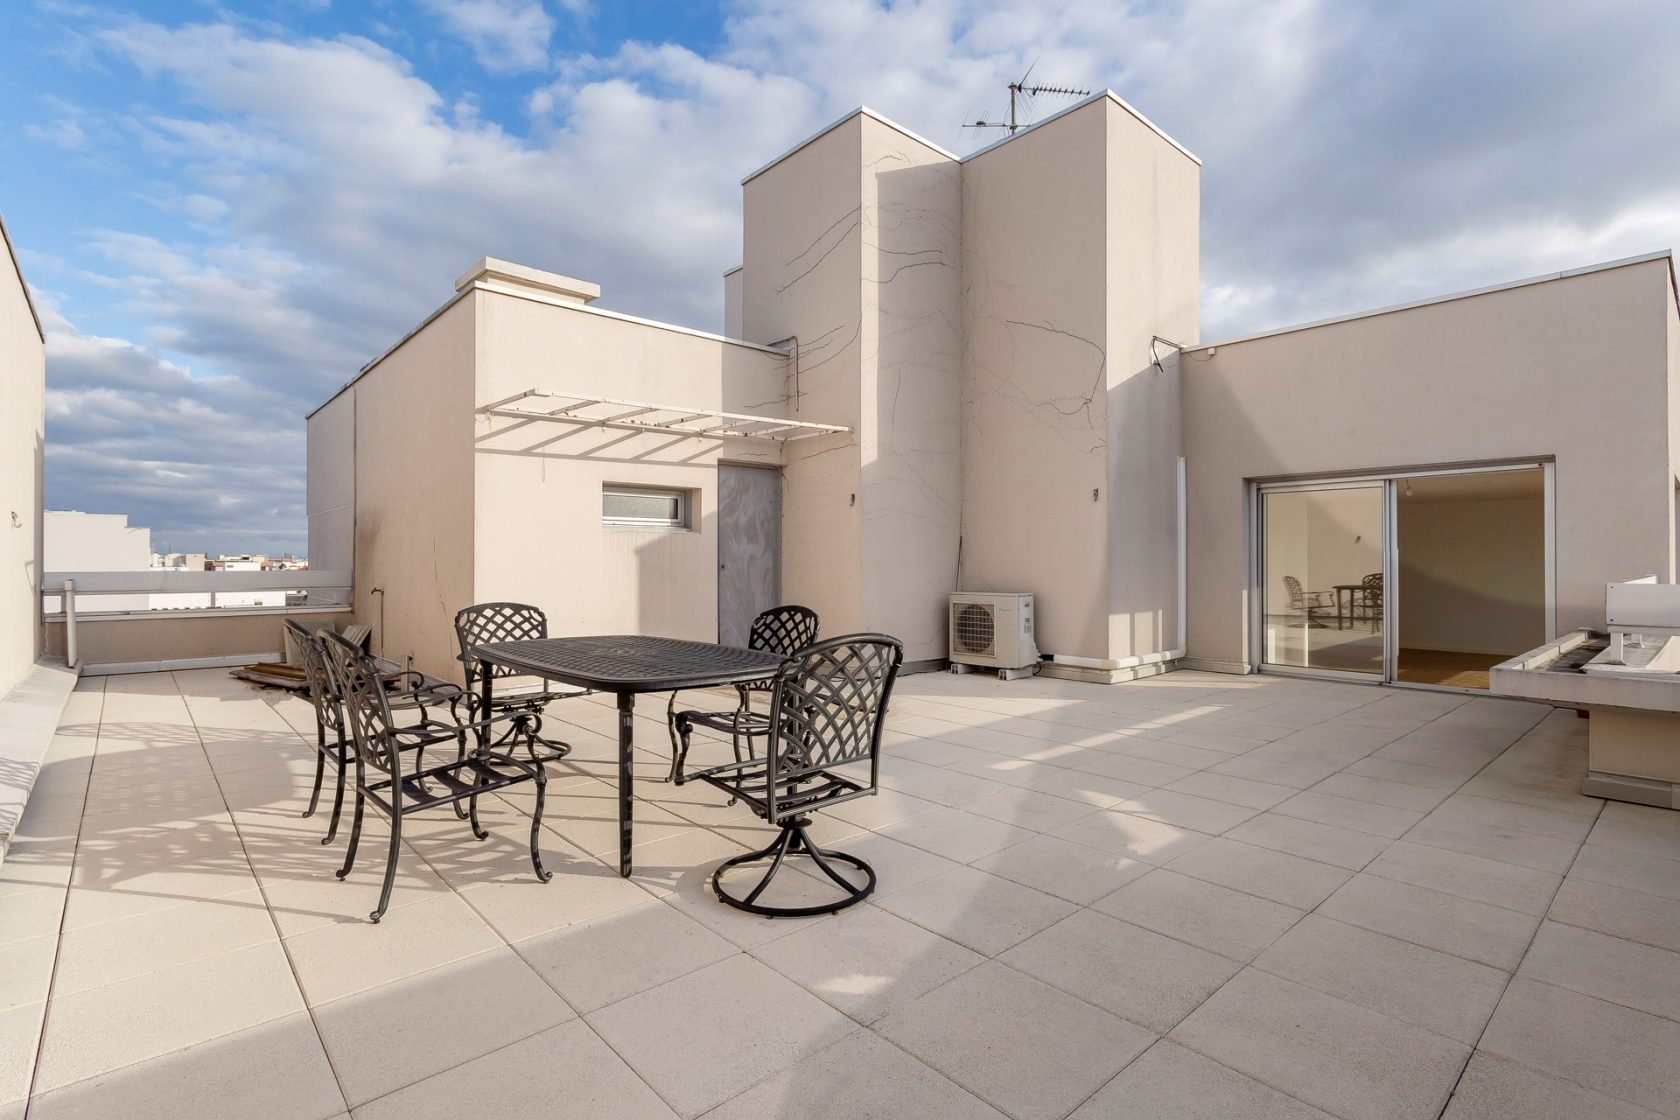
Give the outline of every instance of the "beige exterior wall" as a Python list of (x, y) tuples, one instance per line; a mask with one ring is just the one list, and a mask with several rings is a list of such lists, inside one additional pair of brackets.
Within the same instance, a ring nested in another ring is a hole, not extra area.
[(0, 241), (4, 241), (4, 255), (0, 259), (0, 391), (6, 403), (0, 410), (0, 697), (4, 697), (28, 673), (40, 651), (40, 582), (42, 570), (42, 474), (44, 431), (44, 340), (4, 225), (0, 221)]
[(1182, 360), (1184, 444), (1189, 476), (1189, 654), (1197, 664), (1238, 669), (1249, 662), (1249, 481), (1545, 458), (1556, 461), (1556, 610), (1559, 630), (1602, 624), (1604, 583), (1644, 572), (1670, 573), (1673, 565), (1673, 453), (1669, 445), (1669, 358), (1664, 324), (1673, 300), (1666, 261), (1657, 259), (1189, 352)]
[(1107, 316), (1108, 530), (1108, 658), (1119, 659), (1171, 650), (1179, 642), (1177, 461), (1182, 449), (1179, 371), (1170, 346), (1159, 346), (1160, 364), (1150, 361), (1154, 335), (1188, 346), (1199, 338), (1199, 164), (1124, 107), (1106, 99), (1097, 103), (1104, 111), (1107, 139)]
[(1157, 368), (1149, 359), (1152, 336), (1193, 342), (1198, 322), (1199, 168), (1195, 161), (1111, 98), (1101, 98), (968, 160), (963, 169), (964, 354), (963, 587), (971, 590), (1035, 592), (1039, 643), (1047, 653), (1113, 660), (1168, 650), (1177, 636), (1176, 488), (1179, 418), (1177, 373), (1169, 360)]
[(311, 567), (316, 570), (354, 571), (356, 436), (356, 392), (344, 391), (310, 415), (307, 421), (307, 479), (308, 555)]
[(355, 513), (353, 606), (356, 618), (374, 628), (374, 651), (399, 661), (412, 655), (421, 670), (452, 680), (460, 676), (451, 622), (454, 611), (472, 601), (474, 540), (473, 373), (476, 361), (475, 300), (470, 297), (457, 300), (340, 395), (353, 395)]
[(1042, 651), (1098, 658), (1107, 657), (1108, 442), (1106, 252), (1107, 119), (1100, 101), (1010, 140), (968, 161), (963, 168), (964, 357), (962, 590), (1035, 592), (1037, 640)]
[(743, 184), (742, 338), (764, 344), (797, 338), (797, 357), (789, 386), (781, 396), (765, 398), (762, 408), (796, 418), (848, 426), (854, 433), (798, 441), (788, 447), (784, 469), (782, 589), (784, 601), (804, 604), (820, 613), (824, 634), (841, 634), (862, 628), (862, 460), (856, 434), (861, 421), (862, 315), (862, 115), (855, 115)]
[[(724, 441), (478, 416), (476, 420), (474, 574), (471, 601), (512, 600), (537, 604), (547, 612), (552, 634), (643, 633), (706, 641), (718, 640), (717, 465), (720, 459), (775, 466), (781, 445), (766, 441)], [(479, 334), (476, 399), (480, 406), (532, 389), (727, 411), (775, 412), (788, 367), (785, 355), (680, 330), (664, 329), (564, 304), (477, 291)], [(606, 526), (602, 519), (602, 487), (608, 483), (682, 489), (691, 493), (689, 529)]]
[(860, 409), (858, 431), (860, 462), (860, 626), (901, 638), (910, 662), (942, 659), (947, 654), (946, 603), (954, 584), (961, 530), (962, 473), (961, 230), (961, 164), (874, 117), (860, 117), (861, 167)]

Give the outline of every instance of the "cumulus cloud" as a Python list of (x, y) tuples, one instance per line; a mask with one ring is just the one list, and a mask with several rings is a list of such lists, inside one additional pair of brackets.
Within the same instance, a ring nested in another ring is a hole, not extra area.
[(540, 68), (547, 62), (549, 44), (556, 23), (538, 0), (424, 0), (425, 6), (442, 19), (446, 27), (469, 44), (482, 64), (490, 68), (524, 70)]
[[(959, 152), (996, 138), (961, 126), (1004, 109), (1003, 85), (1035, 62), (1042, 80), (1116, 90), (1203, 158), (1203, 338), (1274, 326), (1669, 246), (1680, 232), (1680, 74), (1665, 50), (1680, 34), (1680, 6), (1659, 0), (1615, 4), (1345, 0), (1195, 0), (1093, 4), (1079, 0), (728, 2), (720, 43), (702, 52), (660, 41), (622, 43), (603, 53), (555, 50), (555, 15), (534, 0), (423, 0), (438, 22), (476, 51), (499, 97), (522, 110), (485, 115), (476, 96), (423, 78), (411, 61), (424, 51), (406, 38), (306, 37), (239, 20), (177, 25), (128, 18), (93, 22), (85, 32), (105, 65), (139, 73), (126, 113), (99, 126), (124, 131), (152, 167), (148, 198), (183, 224), (176, 230), (89, 230), (83, 246), (127, 319), (150, 325), (129, 340), (84, 333), (54, 309), (49, 500), (70, 505), (67, 493), (105, 496), (85, 503), (208, 536), (242, 527), (302, 547), (302, 415), (448, 296), (450, 280), (480, 255), (499, 256), (601, 282), (606, 306), (708, 328), (719, 325), (722, 270), (739, 262), (739, 176), (860, 102)], [(210, 541), (234, 551), (262, 543), (244, 535)], [(87, 122), (86, 109), (64, 105), (58, 119)]]

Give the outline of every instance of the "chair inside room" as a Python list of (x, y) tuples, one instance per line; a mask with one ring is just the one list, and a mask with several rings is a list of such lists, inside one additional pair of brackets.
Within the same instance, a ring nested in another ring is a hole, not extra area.
[[(389, 905), (405, 815), (437, 806), (466, 804), (472, 832), (480, 841), (489, 837), (478, 821), (478, 798), (487, 793), (529, 781), (536, 783), (530, 839), (530, 859), (539, 881), (548, 882), (553, 875), (542, 866), (538, 843), (547, 781), (541, 760), (516, 759), (512, 750), (523, 740), (530, 751), (532, 715), (521, 711), (506, 712), (483, 721), (423, 727), (401, 727), (395, 721), (383, 681), (373, 660), (357, 646), (330, 632), (321, 641), (328, 670), (339, 699), (354, 749), (355, 802), (346, 858), (336, 876), (345, 878), (354, 865), (367, 805), (390, 820), (389, 849), (379, 901), (369, 918), (377, 924)], [(420, 761), (425, 746), (453, 745), (453, 757), (444, 763), (427, 766)], [(478, 732), (485, 732), (485, 745), (468, 745)], [(412, 751), (416, 757), (411, 769), (405, 767), (404, 756)]]
[[(720, 900), (737, 909), (770, 917), (827, 914), (856, 904), (873, 892), (877, 879), (873, 867), (853, 854), (819, 848), (809, 834), (812, 813), (877, 792), (881, 733), (892, 687), (903, 660), (902, 643), (884, 635), (860, 633), (819, 642), (790, 657), (772, 679), (768, 731), (763, 759), (744, 759), (693, 773), (690, 778), (703, 780), (750, 806), (759, 817), (780, 829), (775, 840), (765, 848), (725, 861), (713, 876), (713, 888)], [(804, 905), (779, 905), (763, 898), (790, 858), (804, 856), (840, 894), (833, 900)], [(750, 890), (740, 895), (724, 882), (727, 873), (767, 861), (769, 866)], [(841, 866), (861, 874), (861, 881), (840, 871)]]
[(1334, 612), (1335, 608), (1333, 593), (1328, 591), (1310, 591), (1304, 590), (1299, 580), (1293, 576), (1283, 576), (1282, 580), (1288, 593), (1290, 610), (1306, 615), (1306, 625), (1310, 628), (1326, 628), (1324, 623), (1318, 621), (1317, 616), (1319, 612)]
[[(317, 729), (317, 764), (309, 806), (300, 814), (307, 819), (317, 811), (326, 767), (330, 763), (336, 771), (336, 785), (328, 832), (320, 843), (329, 844), (335, 839), (342, 809), (349, 748), (341, 699), (328, 665), (320, 633), (313, 633), (292, 618), (283, 621), (289, 657), (303, 670), (307, 696), (313, 708)], [(372, 660), (385, 689), (386, 700), (396, 719), (406, 727), (435, 730), (450, 729), (452, 739), (460, 695), (459, 687), (376, 658)]]
[(510, 687), (496, 683), (489, 712), (482, 712), (481, 690), (487, 673), (492, 682), (519, 680), (520, 674), (508, 667), (488, 665), (471, 656), (473, 647), (502, 642), (547, 639), (548, 631), (545, 612), (533, 605), (509, 602), (490, 602), (469, 606), (456, 613), (454, 623), (464, 675), (469, 718), (476, 721), (503, 714), (523, 713), (529, 716), (527, 741), (533, 757), (552, 762), (566, 756), (571, 748), (566, 742), (543, 736), (543, 716), (550, 703), (587, 694), (582, 690), (556, 687), (549, 681)]
[[(752, 711), (753, 694), (766, 694), (771, 690), (773, 678), (766, 678), (737, 684), (738, 703), (734, 709), (726, 711), (678, 711), (676, 707), (678, 693), (672, 692), (667, 712), (667, 723), (672, 745), (672, 766), (669, 780), (681, 785), (692, 728), (703, 727), (729, 735), (736, 762), (754, 757), (753, 742), (767, 733), (769, 724), (767, 714)], [(791, 656), (811, 645), (818, 639), (820, 621), (816, 612), (805, 606), (786, 604), (763, 611), (755, 617), (749, 633), (748, 648)]]
[(1369, 622), (1374, 630), (1380, 627), (1383, 614), (1383, 575), (1379, 572), (1368, 574), (1362, 577), (1360, 586), (1355, 592), (1351, 614), (1357, 619), (1362, 619)]

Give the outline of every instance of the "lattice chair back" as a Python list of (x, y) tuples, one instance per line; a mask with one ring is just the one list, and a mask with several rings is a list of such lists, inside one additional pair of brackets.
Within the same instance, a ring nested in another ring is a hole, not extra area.
[(394, 778), (399, 777), (398, 756), (392, 731), (395, 725), (389, 705), (386, 688), (372, 659), (362, 650), (339, 635), (328, 632), (322, 634), (322, 645), (359, 761)]
[[(825, 769), (869, 762), (869, 780), (863, 791), (876, 789), (883, 719), (892, 687), (903, 658), (903, 643), (884, 634), (859, 634), (839, 637), (811, 645), (785, 663), (774, 676), (767, 763), (766, 820), (774, 824), (803, 813), (805, 802), (794, 795), (799, 783), (817, 779)], [(779, 807), (779, 794), (787, 798)]]
[(503, 666), (485, 666), (470, 655), (474, 647), (495, 643), (548, 638), (546, 615), (540, 608), (526, 604), (507, 602), (473, 604), (455, 615), (454, 625), (469, 692), (477, 687), (480, 673), (488, 669), (492, 679), (522, 675), (516, 670)]
[[(797, 605), (787, 604), (768, 609), (755, 617), (748, 637), (748, 648), (787, 655), (796, 654), (817, 640), (820, 626), (818, 614), (809, 608)], [(766, 679), (736, 685), (739, 692), (768, 692), (772, 687), (771, 679)]]
[(1291, 609), (1302, 609), (1305, 604), (1305, 598), (1301, 584), (1295, 576), (1282, 576), (1282, 580), (1290, 600)]
[(290, 647), (297, 652), (305, 677), (309, 699), (314, 707), (318, 722), (331, 731), (343, 731), (342, 712), (335, 686), (326, 662), (320, 639), (306, 628), (293, 620), (287, 619), (284, 623)]

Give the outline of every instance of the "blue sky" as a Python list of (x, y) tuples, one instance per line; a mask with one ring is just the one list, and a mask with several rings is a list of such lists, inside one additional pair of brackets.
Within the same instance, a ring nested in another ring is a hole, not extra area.
[(1203, 158), (1203, 337), (1207, 339), (1669, 247), (1680, 239), (1680, 7), (1669, 0), (1359, 2), (1355, 0), (929, 0), (925, 3), (599, 0), (182, 0), (134, 5), (8, 0), (0, 40), (0, 204), (49, 329), (48, 506), (130, 514), (162, 546), (229, 551), (304, 549), (303, 415), (450, 294), (453, 278), (479, 256), (496, 255), (601, 282), (603, 305), (716, 330), (721, 320), (721, 272), (739, 261), (739, 176), (860, 102), (960, 152), (987, 142), (960, 122), (1003, 110), (1002, 85), (1036, 58), (1043, 79), (1116, 90)]

